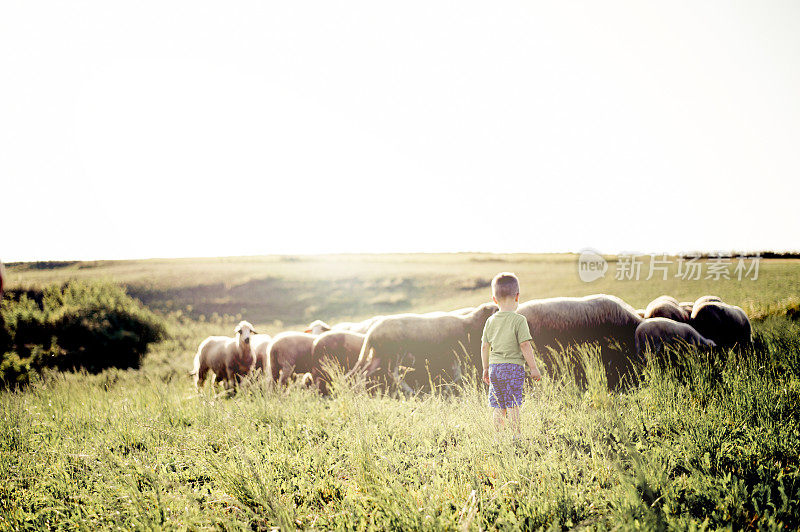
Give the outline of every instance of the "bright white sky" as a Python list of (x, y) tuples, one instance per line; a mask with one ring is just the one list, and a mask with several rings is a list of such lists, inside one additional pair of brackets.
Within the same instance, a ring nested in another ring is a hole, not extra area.
[(437, 251), (576, 251), (587, 246), (606, 252), (800, 248), (800, 1), (623, 2), (321, 1), (3, 1), (0, 10), (0, 210), (5, 227), (0, 235), (2, 260), (83, 259), (297, 253)]

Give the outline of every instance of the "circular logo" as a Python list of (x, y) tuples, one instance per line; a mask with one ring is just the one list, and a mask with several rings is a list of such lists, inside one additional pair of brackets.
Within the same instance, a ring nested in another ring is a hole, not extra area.
[(580, 279), (584, 282), (592, 282), (605, 276), (608, 269), (608, 262), (602, 257), (598, 251), (590, 248), (586, 248), (580, 251), (578, 262), (578, 271)]

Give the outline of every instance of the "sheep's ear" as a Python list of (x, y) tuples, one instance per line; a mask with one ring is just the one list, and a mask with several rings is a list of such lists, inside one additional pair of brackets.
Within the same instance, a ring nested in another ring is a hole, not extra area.
[(238, 325), (234, 330), (235, 333), (240, 333), (242, 329), (241, 325)]
[(255, 329), (251, 329), (251, 333), (254, 334), (259, 334)]

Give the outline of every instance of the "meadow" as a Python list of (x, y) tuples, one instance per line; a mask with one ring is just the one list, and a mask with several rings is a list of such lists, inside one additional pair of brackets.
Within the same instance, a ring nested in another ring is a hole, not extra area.
[[(33, 290), (71, 279), (104, 280), (120, 284), (167, 320), (168, 338), (152, 347), (139, 370), (108, 369), (99, 374), (47, 372), (24, 389), (0, 391), (0, 527), (7, 529), (364, 529), (742, 529), (796, 529), (800, 524), (800, 336), (798, 321), (800, 260), (761, 260), (758, 279), (680, 280), (673, 265), (666, 280), (647, 277), (647, 261), (640, 281), (615, 280), (615, 257), (605, 278), (588, 284), (578, 279), (576, 255), (527, 255), (453, 254), (449, 255), (351, 255), (16, 264), (8, 267), (10, 288)], [(247, 382), (233, 398), (210, 389), (196, 394), (188, 374), (197, 345), (208, 334), (231, 334), (236, 321), (246, 318), (267, 334), (302, 327), (314, 318), (334, 322), (393, 312), (448, 310), (488, 301), (490, 277), (505, 269), (519, 274), (523, 300), (562, 295), (615, 294), (637, 307), (664, 293), (685, 301), (710, 293), (743, 307), (753, 319), (755, 347), (751, 352), (709, 356), (679, 350), (669, 363), (658, 357), (641, 366), (628, 388), (609, 393), (593, 345), (579, 349), (589, 379), (584, 383), (548, 377), (527, 389), (520, 440), (492, 428), (483, 387), (473, 382), (411, 397), (365, 393), (363, 383), (336, 378), (330, 398), (293, 386), (284, 392), (259, 381)]]

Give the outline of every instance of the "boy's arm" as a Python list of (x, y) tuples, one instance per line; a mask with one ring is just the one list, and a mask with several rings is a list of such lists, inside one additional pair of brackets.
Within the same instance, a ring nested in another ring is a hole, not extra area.
[(537, 364), (533, 355), (533, 348), (530, 341), (525, 341), (520, 344), (523, 355), (526, 361), (531, 369), (531, 375), (533, 379), (537, 381), (541, 380), (541, 374)]
[(481, 355), (483, 371), (483, 381), (487, 384), (489, 384), (489, 363), (488, 363), (490, 351), (490, 344), (484, 341), (481, 345)]

